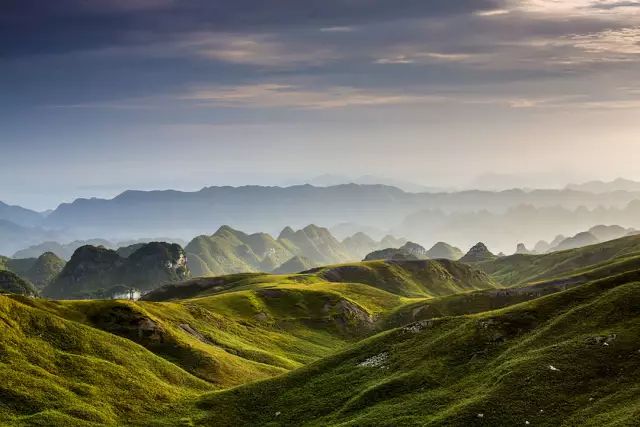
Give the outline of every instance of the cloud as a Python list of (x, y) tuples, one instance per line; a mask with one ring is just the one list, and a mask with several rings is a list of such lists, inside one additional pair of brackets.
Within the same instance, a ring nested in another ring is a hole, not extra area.
[(351, 87), (308, 88), (292, 85), (273, 83), (258, 84), (229, 87), (218, 87), (198, 88), (179, 98), (182, 100), (191, 101), (200, 106), (215, 107), (286, 108), (313, 110), (392, 105), (434, 102), (441, 98), (425, 95), (419, 95), (377, 90), (368, 90)]
[(502, 0), (397, 0), (393, 2), (386, 0), (278, 0), (267, 2), (262, 0), (107, 0), (96, 2), (81, 0), (57, 0), (53, 2), (44, 2), (37, 0), (5, 0), (3, 4), (2, 21), (0, 28), (0, 51), (6, 56), (74, 51), (109, 46), (135, 43), (135, 38), (141, 35), (157, 41), (173, 38), (177, 35), (194, 32), (276, 32), (304, 28), (344, 29), (357, 25), (408, 19), (451, 16), (495, 8)]
[(506, 9), (494, 9), (492, 10), (488, 10), (475, 12), (475, 15), (483, 17), (488, 17), (501, 16), (506, 15), (510, 13), (510, 11)]
[(352, 32), (356, 30), (352, 27), (348, 26), (336, 26), (332, 27), (325, 27), (320, 29), (321, 32), (333, 33), (337, 33)]
[(328, 47), (318, 46), (298, 46), (294, 43), (286, 43), (271, 35), (265, 34), (214, 34), (209, 33), (193, 36), (180, 44), (184, 47), (191, 50), (201, 57), (231, 63), (275, 67), (281, 68), (295, 66), (321, 64), (337, 58), (337, 53)]

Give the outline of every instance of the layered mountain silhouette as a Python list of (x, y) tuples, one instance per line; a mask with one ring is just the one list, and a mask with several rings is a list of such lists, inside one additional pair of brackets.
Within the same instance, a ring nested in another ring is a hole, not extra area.
[(312, 261), (305, 257), (301, 256), (295, 256), (289, 260), (278, 267), (271, 272), (274, 274), (286, 274), (297, 273), (305, 271), (310, 269), (315, 266)]
[(0, 220), (7, 221), (22, 227), (31, 227), (40, 225), (43, 222), (45, 215), (19, 206), (9, 205), (0, 201)]
[(479, 242), (470, 249), (459, 261), (467, 263), (472, 263), (490, 260), (497, 258), (493, 253), (491, 253), (485, 244), (481, 242)]
[(412, 242), (408, 242), (398, 248), (387, 248), (369, 253), (364, 259), (365, 261), (376, 260), (413, 260), (436, 259), (458, 260), (463, 255), (460, 249), (454, 247), (444, 242), (437, 242), (431, 249), (427, 250), (421, 245)]
[(41, 290), (50, 284), (64, 268), (65, 262), (54, 254), (50, 252), (46, 252), (37, 258), (12, 259), (10, 258), (0, 257), (0, 269), (8, 270), (18, 275), (33, 284), (37, 290)]
[[(353, 261), (359, 259), (361, 253), (368, 252), (381, 246), (384, 242), (377, 242), (363, 233), (358, 233), (340, 243), (326, 228), (310, 225), (297, 231), (285, 226), (276, 239), (266, 233), (248, 234), (224, 225), (211, 236), (202, 235), (195, 238), (185, 247), (190, 269), (194, 276), (216, 276), (244, 272), (293, 272), (300, 267), (304, 269), (316, 266)], [(384, 241), (399, 241), (389, 235)]]
[(627, 236), (637, 234), (636, 230), (632, 228), (625, 228), (618, 225), (599, 225), (591, 227), (588, 231), (581, 232), (571, 237), (566, 237), (562, 235), (556, 236), (550, 244), (544, 241), (539, 241), (536, 245), (532, 253), (540, 254), (564, 250), (577, 248), (617, 239)]
[(32, 258), (40, 256), (42, 253), (49, 252), (53, 253), (60, 258), (65, 260), (69, 260), (75, 251), (79, 248), (86, 245), (97, 246), (102, 246), (108, 248), (114, 248), (114, 244), (106, 239), (90, 239), (88, 240), (78, 240), (64, 244), (54, 241), (48, 241), (17, 251), (13, 256), (13, 258)]
[(459, 260), (464, 254), (460, 249), (449, 244), (445, 242), (438, 242), (431, 248), (427, 251), (426, 256), (431, 259), (440, 259)]
[(596, 193), (617, 192), (617, 191), (626, 192), (636, 192), (640, 191), (640, 182), (621, 178), (619, 178), (609, 182), (603, 181), (591, 181), (580, 184), (571, 184), (567, 185), (566, 189), (576, 191)]

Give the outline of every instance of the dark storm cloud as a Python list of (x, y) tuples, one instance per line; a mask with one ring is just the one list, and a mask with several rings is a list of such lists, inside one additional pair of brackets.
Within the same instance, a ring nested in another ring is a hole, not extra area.
[(317, 26), (326, 27), (372, 23), (397, 19), (446, 16), (493, 9), (499, 6), (501, 0), (327, 0), (237, 0), (231, 1), (179, 0), (115, 0), (96, 2), (81, 0), (60, 0), (43, 2), (38, 0), (4, 0), (0, 16), (0, 52), (3, 57), (26, 54), (67, 52), (77, 50), (129, 43), (151, 41), (176, 33), (199, 31), (276, 31), (280, 29)]

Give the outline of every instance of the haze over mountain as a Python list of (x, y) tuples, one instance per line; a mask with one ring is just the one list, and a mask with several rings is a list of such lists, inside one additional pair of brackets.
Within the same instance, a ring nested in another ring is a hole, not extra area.
[[(18, 257), (36, 257), (49, 250), (66, 259), (84, 241), (98, 237), (105, 241), (135, 240), (146, 241), (159, 240), (184, 242), (226, 224), (245, 230), (275, 234), (287, 226), (300, 227), (313, 223), (335, 230), (336, 235), (344, 239), (360, 231), (380, 239), (387, 234), (407, 237), (427, 247), (441, 240), (459, 247), (468, 247), (481, 239), (498, 251), (510, 253), (518, 242), (533, 248), (543, 235), (571, 235), (602, 223), (640, 228), (639, 211), (640, 193), (623, 191), (596, 193), (567, 190), (512, 190), (499, 192), (469, 191), (450, 193), (408, 193), (390, 186), (349, 184), (331, 187), (296, 186), (292, 187), (209, 187), (196, 192), (164, 191), (129, 191), (113, 199), (79, 199), (70, 204), (63, 204), (47, 215), (34, 213), (28, 217), (37, 224), (28, 228), (0, 218), (0, 253), (11, 254), (19, 251)], [(58, 246), (60, 241), (80, 240), (66, 249)], [(168, 230), (177, 237), (165, 238)], [(104, 245), (115, 249), (122, 244)], [(387, 248), (401, 246), (388, 242)], [(362, 256), (369, 252), (359, 251)]]
[(406, 192), (415, 193), (422, 193), (426, 192), (433, 193), (444, 192), (448, 190), (436, 187), (431, 187), (411, 182), (399, 180), (391, 178), (373, 175), (365, 175), (358, 177), (351, 177), (339, 175), (324, 174), (311, 179), (305, 183), (319, 187), (326, 187), (349, 184), (368, 185), (384, 185), (398, 188)]
[(55, 253), (47, 252), (36, 258), (16, 258), (12, 259), (4, 257), (0, 257), (0, 270), (8, 270), (18, 275), (32, 284), (37, 291), (41, 291), (53, 281), (63, 269), (65, 265), (65, 261), (56, 256)]
[(640, 182), (621, 178), (619, 178), (609, 182), (601, 181), (592, 181), (580, 184), (570, 184), (566, 187), (568, 190), (583, 191), (594, 193), (602, 193), (622, 191), (625, 192), (636, 192), (640, 191)]
[(640, 0), (2, 0), (0, 8), (0, 427), (639, 427), (640, 407)]
[[(363, 255), (386, 244), (401, 241), (388, 235), (383, 241), (377, 242), (362, 233), (358, 233), (340, 242), (325, 228), (309, 225), (295, 232), (291, 227), (285, 227), (279, 234), (277, 239), (266, 233), (247, 234), (224, 225), (210, 236), (202, 235), (195, 238), (185, 247), (189, 266), (194, 276), (213, 276), (227, 274), (251, 272), (269, 272), (274, 271), (291, 273), (318, 266), (360, 260)], [(299, 270), (295, 266), (304, 267)]]

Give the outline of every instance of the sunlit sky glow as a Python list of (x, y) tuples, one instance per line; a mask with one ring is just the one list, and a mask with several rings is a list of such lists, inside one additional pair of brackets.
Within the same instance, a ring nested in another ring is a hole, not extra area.
[(640, 150), (640, 1), (602, 0), (433, 0), (333, 0), (215, 1), (193, 0), (61, 0), (53, 2), (8, 0), (0, 12), (0, 200), (43, 210), (79, 196), (111, 196), (127, 188), (163, 188), (196, 189), (206, 185), (281, 184), (299, 182), (324, 173), (354, 176), (374, 174), (445, 188), (488, 186), (556, 186), (587, 179), (640, 178), (637, 166)]

